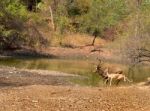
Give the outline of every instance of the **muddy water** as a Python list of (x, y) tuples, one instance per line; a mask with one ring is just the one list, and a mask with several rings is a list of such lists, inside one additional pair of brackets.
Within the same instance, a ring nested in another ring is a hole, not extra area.
[[(52, 70), (59, 71), (69, 73), (82, 75), (86, 77), (84, 80), (77, 79), (73, 79), (72, 81), (80, 85), (89, 85), (93, 86), (102, 85), (103, 83), (102, 79), (96, 74), (93, 73), (94, 68), (96, 63), (96, 61), (86, 60), (70, 60), (64, 59), (66, 60), (58, 59), (51, 59), (27, 58), (0, 58), (0, 65), (4, 66), (8, 66), (20, 68), (31, 69), (35, 69)], [(146, 67), (142, 68), (141, 66), (134, 69), (134, 72), (131, 72), (133, 73), (127, 76), (135, 82), (133, 83), (138, 82), (145, 81), (147, 77), (150, 77), (150, 68), (148, 67)], [(127, 69), (126, 67), (126, 71), (127, 73)]]

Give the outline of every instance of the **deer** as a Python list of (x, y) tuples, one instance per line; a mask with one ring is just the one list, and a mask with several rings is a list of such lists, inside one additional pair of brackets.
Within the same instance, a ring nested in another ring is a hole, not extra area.
[[(106, 75), (107, 71), (107, 68), (109, 67), (104, 67), (104, 65), (102, 61), (102, 60), (97, 58), (99, 62), (97, 66), (96, 65), (96, 70), (94, 72), (99, 74), (99, 76), (101, 76), (105, 84), (107, 84), (109, 80), (107, 74)], [(119, 68), (113, 68), (112, 70), (111, 68), (111, 73), (122, 74), (123, 74), (123, 70)], [(121, 81), (117, 81), (117, 85), (119, 82)]]
[(119, 74), (115, 73), (108, 73), (108, 67), (106, 70), (106, 75), (107, 77), (106, 82), (110, 80), (110, 84), (109, 84), (111, 87), (112, 83), (113, 78), (114, 79), (118, 80), (117, 86), (118, 84), (122, 79), (124, 82), (129, 81), (127, 82), (132, 82), (132, 81), (128, 79), (125, 75), (121, 74), (117, 73)]
[[(106, 74), (106, 71), (102, 69), (101, 64), (98, 64), (96, 67), (96, 71), (95, 69), (94, 73), (98, 73), (100, 77), (101, 76), (103, 80), (104, 81), (108, 80), (108, 78)], [(108, 82), (109, 81), (105, 82), (107, 85)]]

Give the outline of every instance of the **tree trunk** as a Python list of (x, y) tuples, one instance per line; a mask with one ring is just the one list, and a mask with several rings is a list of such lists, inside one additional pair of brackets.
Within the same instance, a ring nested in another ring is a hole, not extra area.
[(35, 0), (35, 12), (37, 12), (37, 4), (38, 6), (37, 0)]
[(54, 22), (53, 14), (51, 6), (49, 6), (51, 18), (52, 29), (55, 31), (56, 30)]
[(94, 46), (96, 38), (98, 37), (96, 36), (95, 35), (91, 45)]

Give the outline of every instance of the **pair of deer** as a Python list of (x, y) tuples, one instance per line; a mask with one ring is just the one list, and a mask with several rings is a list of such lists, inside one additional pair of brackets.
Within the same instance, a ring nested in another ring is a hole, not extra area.
[(117, 80), (117, 86), (122, 79), (124, 82), (128, 81), (129, 82), (133, 82), (131, 81), (124, 75), (122, 70), (119, 70), (114, 73), (109, 73), (108, 68), (108, 66), (105, 70), (103, 69), (102, 68), (102, 64), (100, 59), (99, 58), (99, 63), (96, 68), (96, 71), (94, 72), (98, 73), (104, 80), (106, 85), (109, 81), (109, 85), (111, 86), (112, 85), (112, 81), (113, 79)]

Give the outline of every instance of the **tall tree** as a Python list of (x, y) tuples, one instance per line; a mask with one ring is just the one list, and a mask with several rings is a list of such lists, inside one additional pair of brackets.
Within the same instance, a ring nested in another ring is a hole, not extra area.
[(94, 36), (94, 38), (91, 45), (94, 45), (96, 37), (99, 36), (103, 36), (103, 34), (104, 30), (113, 27), (115, 25), (127, 15), (127, 9), (125, 1), (119, 0), (114, 0), (116, 1), (110, 0), (92, 0), (91, 2), (91, 6), (88, 13), (83, 17), (81, 24), (81, 29), (82, 31), (90, 34)]

